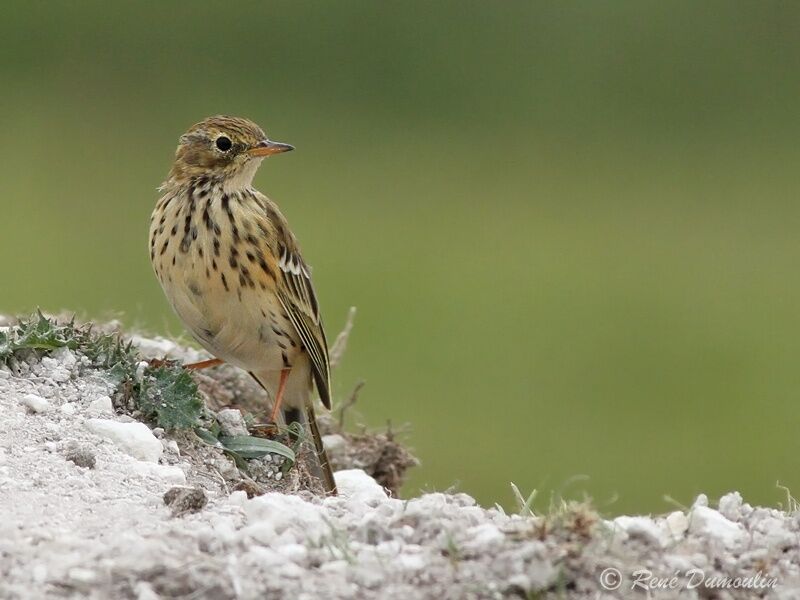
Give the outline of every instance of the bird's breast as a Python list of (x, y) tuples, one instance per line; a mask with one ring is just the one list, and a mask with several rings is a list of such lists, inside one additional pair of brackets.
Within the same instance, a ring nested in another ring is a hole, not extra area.
[(299, 341), (275, 293), (277, 266), (271, 250), (269, 223), (265, 223), (256, 198), (243, 194), (227, 194), (212, 186), (200, 183), (187, 189), (182, 196), (166, 196), (159, 201), (151, 219), (150, 238), (150, 254), (153, 267), (168, 299), (178, 315), (199, 342), (214, 355), (247, 370), (279, 370), (295, 360), (301, 351)]

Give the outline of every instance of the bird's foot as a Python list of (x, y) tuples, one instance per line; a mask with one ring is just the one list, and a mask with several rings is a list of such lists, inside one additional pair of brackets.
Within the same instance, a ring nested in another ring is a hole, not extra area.
[[(199, 370), (219, 365), (224, 363), (224, 361), (218, 358), (214, 358), (193, 363), (183, 364), (183, 368), (190, 370)], [(180, 364), (178, 360), (164, 359), (151, 359), (148, 361), (150, 368), (157, 368), (167, 366), (179, 366)]]
[(251, 434), (256, 437), (271, 439), (279, 435), (280, 431), (280, 426), (276, 423), (258, 423), (252, 425), (248, 428)]

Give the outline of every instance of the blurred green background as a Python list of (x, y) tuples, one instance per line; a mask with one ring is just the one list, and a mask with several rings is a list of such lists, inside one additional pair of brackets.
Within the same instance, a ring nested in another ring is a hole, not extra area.
[(792, 2), (589, 2), (240, 2), (64, 3), (4, 2), (0, 12), (0, 255), (0, 311), (71, 308), (96, 316), (123, 310), (125, 322), (163, 333), (182, 333), (151, 272), (146, 249), (148, 219), (181, 132), (208, 114), (249, 116), (298, 151), (266, 162), (255, 183), (280, 204), (300, 239), (314, 273), (331, 337), (342, 327), (348, 306), (359, 307), (354, 335), (333, 387), (341, 400), (361, 377), (367, 380), (357, 408), (370, 426), (413, 424), (408, 439), (422, 460), (404, 493), (457, 486), (485, 503), (511, 504), (510, 480), (524, 490), (592, 496), (605, 513), (668, 510), (667, 494), (686, 504), (701, 490), (713, 497), (737, 488), (752, 502), (774, 504), (783, 498), (776, 481), (799, 491), (800, 360), (800, 147), (800, 4)]

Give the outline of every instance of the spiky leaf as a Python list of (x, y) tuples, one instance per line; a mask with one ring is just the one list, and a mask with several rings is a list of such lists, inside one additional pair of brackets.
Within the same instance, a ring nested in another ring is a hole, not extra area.
[(149, 416), (154, 417), (158, 425), (166, 429), (187, 429), (195, 427), (202, 414), (203, 404), (198, 392), (197, 386), (188, 371), (181, 368), (160, 367), (149, 371), (145, 380), (142, 385), (139, 403), (139, 408)]

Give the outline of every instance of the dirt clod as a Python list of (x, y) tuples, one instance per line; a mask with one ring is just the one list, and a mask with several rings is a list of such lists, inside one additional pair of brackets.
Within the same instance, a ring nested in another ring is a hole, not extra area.
[(65, 459), (80, 467), (92, 469), (96, 467), (96, 458), (92, 449), (88, 446), (74, 445), (67, 448), (64, 455)]
[(206, 506), (208, 499), (205, 491), (201, 488), (173, 487), (166, 492), (163, 497), (164, 503), (171, 508), (173, 516), (179, 516), (190, 513), (197, 512)]

